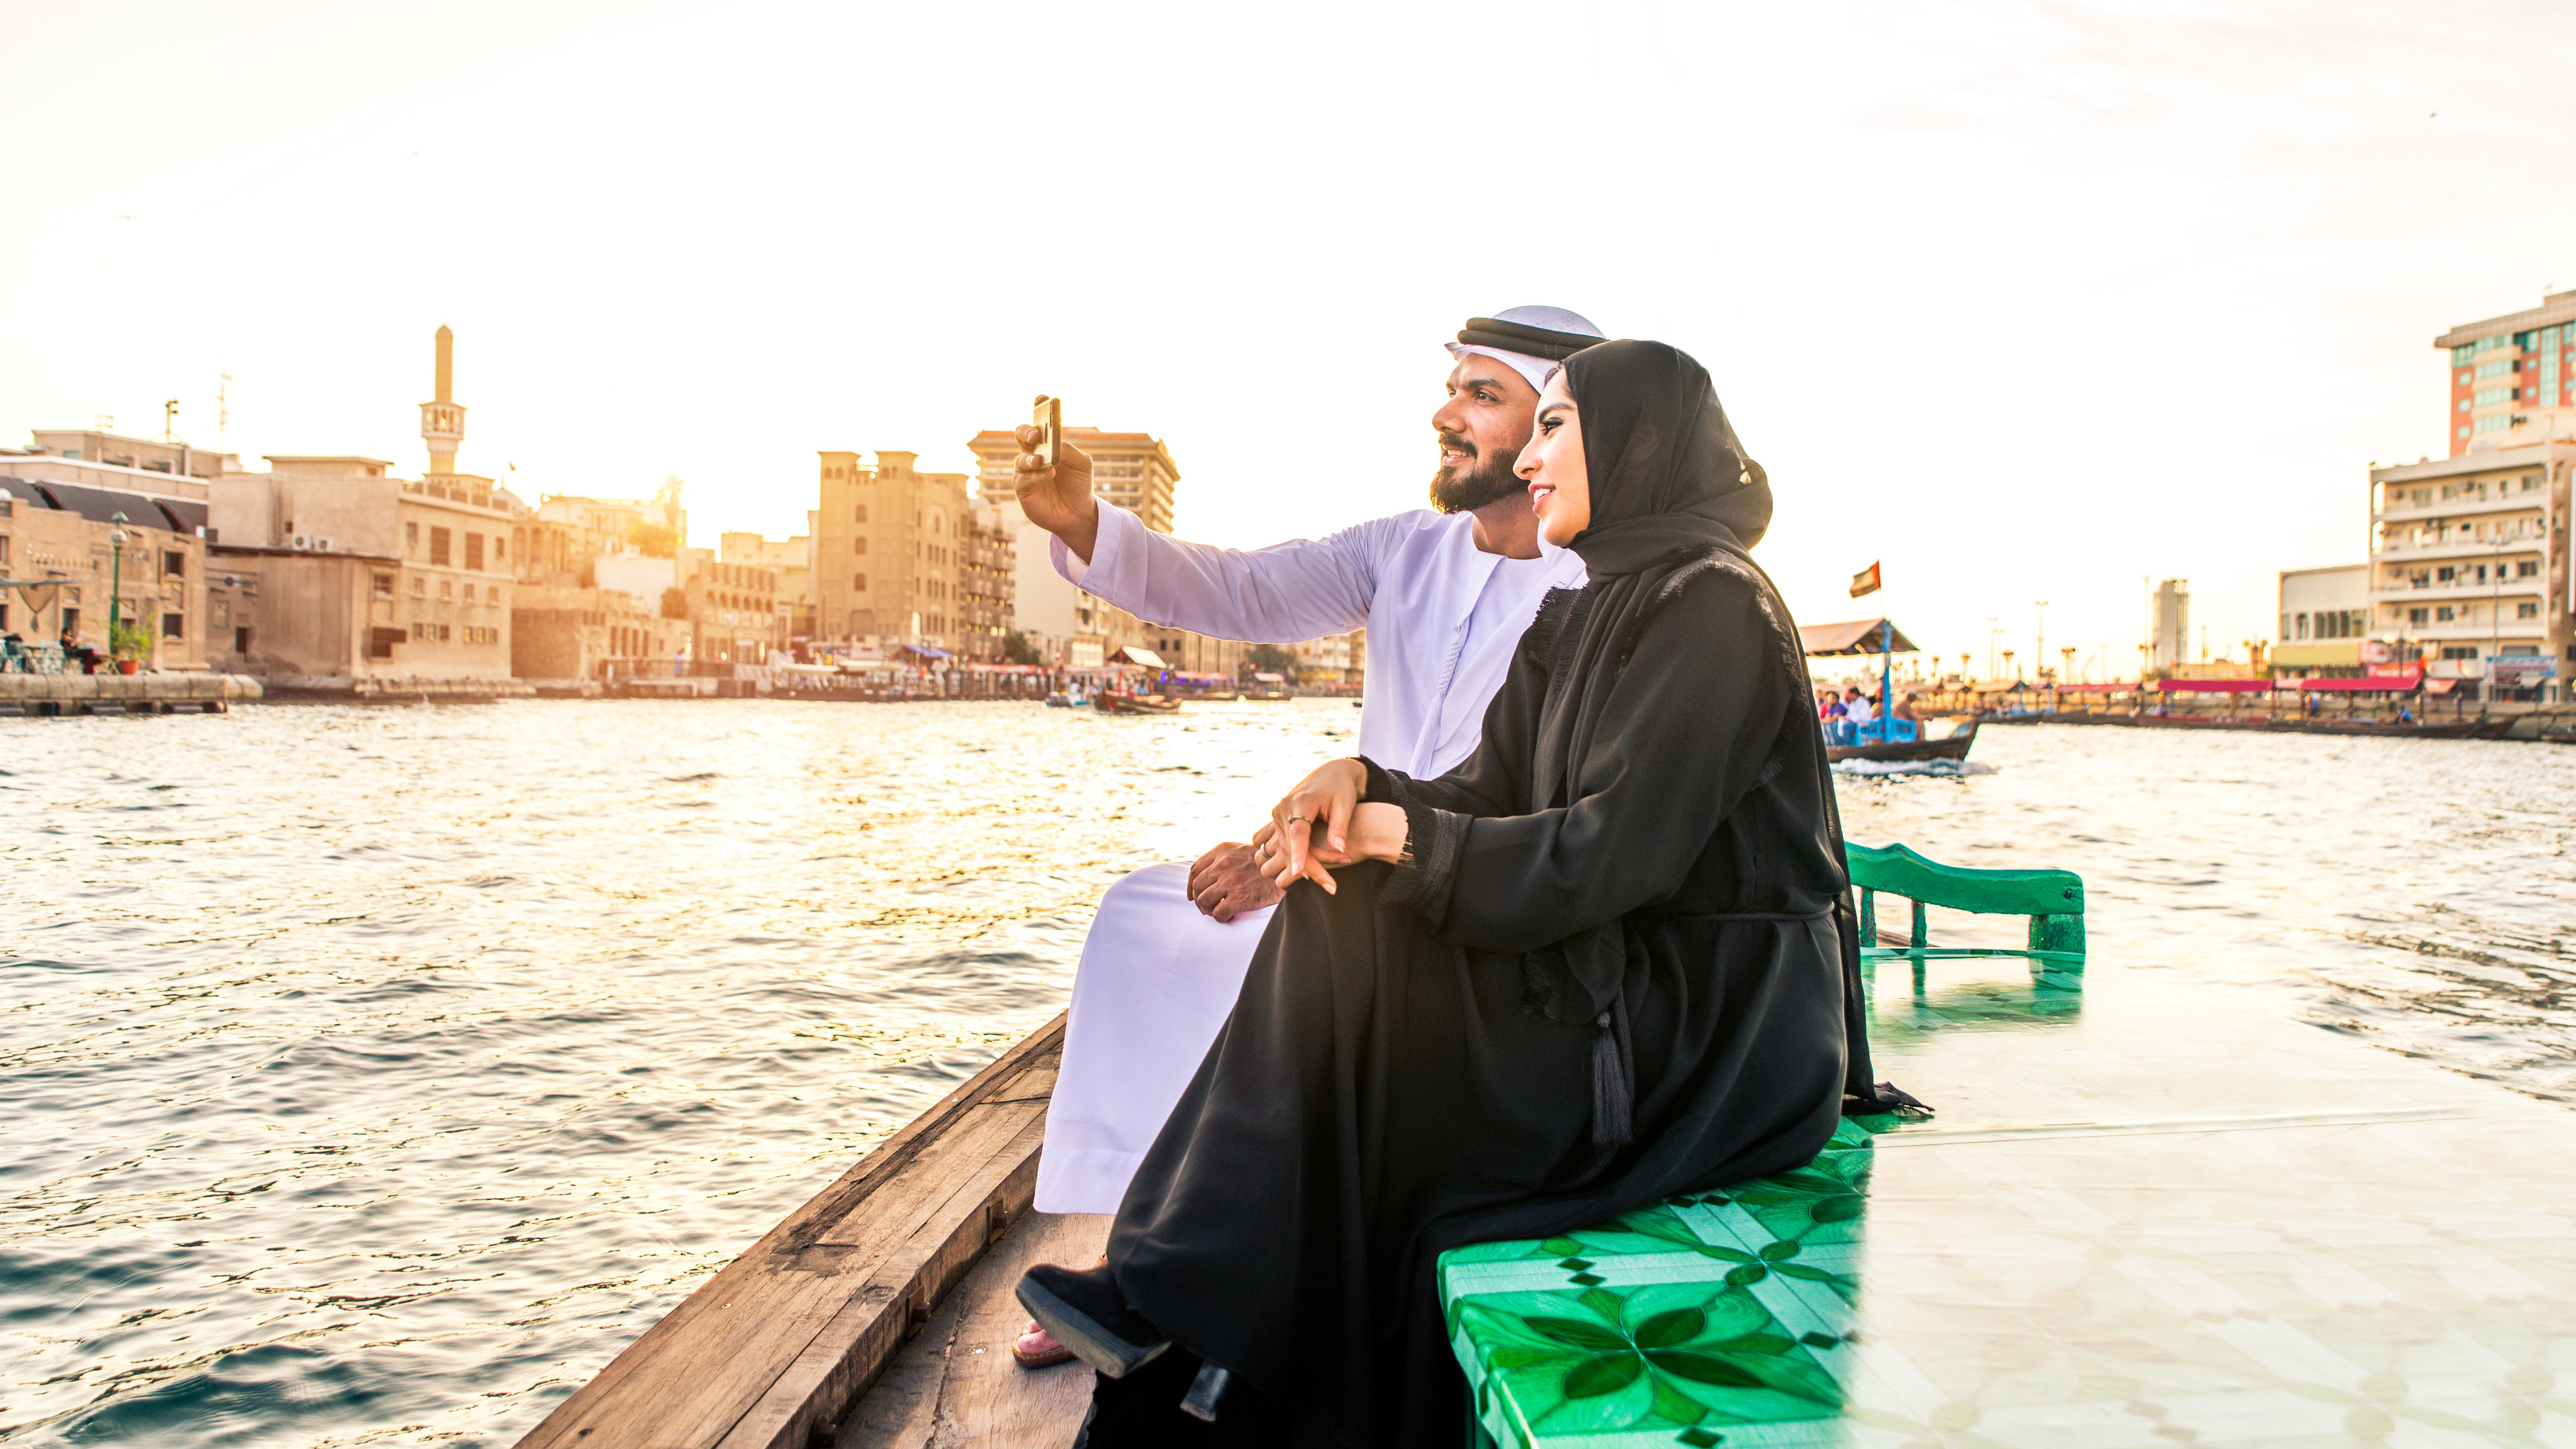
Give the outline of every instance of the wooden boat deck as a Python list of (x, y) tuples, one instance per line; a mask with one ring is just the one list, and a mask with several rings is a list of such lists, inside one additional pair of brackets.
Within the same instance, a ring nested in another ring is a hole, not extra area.
[[(1087, 1398), (1086, 1370), (1069, 1365), (1013, 1380), (978, 1376), (972, 1336), (1009, 1301), (1008, 1257), (1053, 1252), (1065, 1244), (1087, 1262), (1107, 1225), (1099, 1220), (1039, 1219), (1029, 1213), (1045, 1111), (1061, 1056), (1064, 1020), (1060, 1015), (857, 1163), (681, 1303), (518, 1442), (523, 1449), (798, 1449), (840, 1442), (853, 1404), (912, 1344), (916, 1348), (860, 1420), (887, 1427), (883, 1444), (1070, 1444)], [(904, 1437), (914, 1420), (893, 1407), (906, 1396), (928, 1405), (931, 1437)], [(970, 1293), (951, 1293), (997, 1243), (1008, 1246)], [(1028, 1427), (1062, 1421), (1060, 1442)], [(949, 1336), (925, 1332), (946, 1311)]]

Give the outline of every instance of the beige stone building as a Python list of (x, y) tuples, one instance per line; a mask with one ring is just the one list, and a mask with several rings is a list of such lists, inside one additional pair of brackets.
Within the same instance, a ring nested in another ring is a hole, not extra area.
[(720, 535), (718, 557), (722, 562), (772, 570), (777, 574), (777, 596), (784, 638), (809, 638), (814, 635), (814, 540), (810, 533), (776, 541), (749, 531), (727, 531)]
[(924, 645), (960, 654), (976, 619), (967, 584), (971, 514), (966, 474), (919, 472), (914, 452), (878, 451), (871, 466), (856, 452), (828, 451), (818, 454), (820, 503), (813, 532), (818, 638), (838, 642)]
[(766, 665), (772, 653), (785, 649), (785, 623), (779, 607), (779, 577), (776, 570), (704, 557), (695, 560), (684, 585), (693, 640), (690, 655), (699, 665)]
[(63, 643), (111, 654), (110, 620), (118, 617), (150, 639), (150, 647), (137, 656), (144, 666), (160, 670), (200, 670), (206, 667), (204, 503), (193, 500), (23, 476), (20, 455), (0, 455), (0, 634), (15, 633), (32, 645)]
[(452, 336), (443, 326), (437, 334), (435, 397), (420, 406), (432, 467), (421, 479), (400, 479), (388, 460), (342, 455), (266, 455), (266, 472), (227, 471), (210, 478), (211, 563), (219, 574), (208, 604), (216, 625), (217, 667), (313, 685), (345, 680), (490, 681), (512, 678), (511, 636), (515, 557), (529, 509), (490, 478), (453, 471), (465, 410), (451, 396)]

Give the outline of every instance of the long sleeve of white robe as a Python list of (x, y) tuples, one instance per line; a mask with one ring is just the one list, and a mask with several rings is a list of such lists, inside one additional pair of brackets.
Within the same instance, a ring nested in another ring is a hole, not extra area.
[[(1103, 504), (1097, 541), (1087, 565), (1054, 539), (1050, 554), (1060, 574), (1083, 589), (1147, 621), (1248, 642), (1293, 643), (1367, 627), (1370, 642), (1358, 752), (1410, 774), (1437, 775), (1473, 752), (1485, 704), (1498, 689), (1517, 639), (1548, 587), (1579, 587), (1585, 578), (1578, 555), (1553, 549), (1542, 559), (1508, 560), (1476, 549), (1470, 517), (1417, 510), (1368, 521), (1316, 539), (1291, 541), (1251, 551), (1193, 543), (1150, 531), (1130, 512)], [(1494, 627), (1472, 630), (1481, 602)]]

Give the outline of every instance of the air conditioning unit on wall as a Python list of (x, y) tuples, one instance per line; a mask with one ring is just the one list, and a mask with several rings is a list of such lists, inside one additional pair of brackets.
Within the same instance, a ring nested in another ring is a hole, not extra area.
[(311, 551), (311, 539), (309, 535), (299, 533), (291, 536), (289, 545), (292, 550), (299, 551)]
[(334, 544), (331, 538), (318, 536), (313, 539), (313, 551), (326, 553), (334, 551)]

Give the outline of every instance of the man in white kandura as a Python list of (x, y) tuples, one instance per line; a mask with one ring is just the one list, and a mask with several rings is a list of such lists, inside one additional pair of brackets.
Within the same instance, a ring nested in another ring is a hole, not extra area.
[[(1293, 643), (1367, 626), (1369, 646), (1358, 752), (1416, 776), (1440, 775), (1475, 751), (1486, 706), (1501, 685), (1518, 641), (1548, 588), (1581, 586), (1586, 574), (1575, 553), (1542, 548), (1516, 462), (1531, 434), (1541, 381), (1551, 367), (1603, 335), (1583, 316), (1553, 307), (1520, 307), (1469, 322), (1453, 344), (1446, 402), (1431, 417), (1441, 446), (1428, 509), (1414, 509), (1327, 535), (1246, 552), (1189, 543), (1150, 531), (1131, 513), (1093, 500), (1087, 455), (1066, 445), (1054, 470), (1023, 454), (1015, 483), (1025, 517), (1050, 532), (1056, 569), (1087, 591), (1146, 620), (1250, 642)], [(1115, 1213), (1136, 1168), (1228, 1017), (1278, 891), (1257, 868), (1250, 845), (1229, 841), (1187, 866), (1177, 862), (1140, 869), (1107, 890), (1084, 946), (1074, 985), (1062, 1068), (1050, 1105), (1034, 1206), (1048, 1213)], [(1013, 1353), (1032, 1366), (1070, 1357), (1032, 1323)]]

